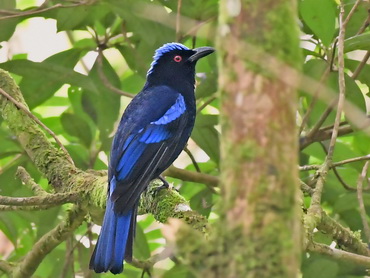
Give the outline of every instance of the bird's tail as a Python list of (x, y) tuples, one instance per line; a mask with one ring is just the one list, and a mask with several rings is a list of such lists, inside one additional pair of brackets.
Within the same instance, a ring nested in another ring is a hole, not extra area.
[(98, 273), (110, 271), (115, 274), (123, 272), (123, 260), (131, 261), (132, 257), (132, 249), (134, 233), (136, 221), (136, 209), (134, 208), (126, 213), (127, 214), (120, 215), (114, 212), (113, 206), (113, 202), (110, 197), (108, 197), (107, 204), (102, 227), (95, 249), (91, 258), (89, 268)]

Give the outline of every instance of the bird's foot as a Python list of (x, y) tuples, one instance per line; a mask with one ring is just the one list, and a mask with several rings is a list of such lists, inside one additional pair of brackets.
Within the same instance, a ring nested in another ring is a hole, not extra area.
[(154, 195), (158, 194), (158, 192), (164, 189), (168, 189), (170, 188), (170, 184), (161, 176), (160, 176), (157, 178), (161, 180), (163, 184), (160, 186), (154, 189)]

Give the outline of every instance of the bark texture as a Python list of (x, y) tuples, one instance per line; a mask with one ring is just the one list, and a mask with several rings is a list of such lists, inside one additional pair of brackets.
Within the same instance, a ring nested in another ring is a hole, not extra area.
[[(296, 27), (296, 13), (294, 1), (288, 0), (258, 1), (233, 1), (223, 0), (220, 7), (220, 35), (219, 40), (220, 62), (220, 77), (222, 108), (221, 124), (222, 128), (222, 186), (223, 198), (219, 230), (223, 238), (222, 251), (229, 261), (216, 268), (213, 277), (297, 277), (300, 264), (301, 242), (301, 222), (299, 204), (297, 166), (297, 141), (295, 120), (296, 102), (295, 89), (285, 83), (286, 77), (279, 76), (286, 74), (283, 67), (296, 67), (300, 62), (298, 31)], [(285, 65), (277, 70), (276, 65)]]

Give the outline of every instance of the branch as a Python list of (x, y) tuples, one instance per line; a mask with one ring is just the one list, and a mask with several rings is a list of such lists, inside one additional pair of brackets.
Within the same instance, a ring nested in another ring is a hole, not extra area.
[(44, 205), (26, 206), (20, 206), (4, 205), (0, 205), (0, 211), (35, 211), (46, 210), (51, 208), (55, 206), (53, 205)]
[(13, 266), (12, 264), (7, 262), (3, 260), (0, 260), (0, 271), (4, 272), (5, 273), (10, 274), (12, 270)]
[(333, 238), (333, 240), (337, 242), (341, 247), (349, 251), (362, 255), (366, 256), (370, 256), (370, 251), (367, 245), (362, 242), (360, 235), (353, 232), (349, 229), (344, 227), (336, 221), (330, 217), (323, 211), (321, 213), (321, 221), (317, 225), (317, 229), (324, 233), (330, 234)]
[(364, 166), (360, 175), (357, 182), (357, 196), (359, 204), (359, 211), (363, 225), (365, 237), (366, 237), (368, 243), (370, 243), (370, 230), (368, 222), (362, 193), (363, 191), (363, 183), (366, 178), (367, 172), (369, 165), (369, 161), (367, 161)]
[(171, 248), (166, 248), (161, 252), (159, 253), (154, 255), (150, 258), (144, 261), (138, 260), (134, 258), (133, 259), (129, 264), (137, 268), (141, 268), (142, 269), (147, 270), (153, 267), (153, 265), (160, 261), (161, 261), (171, 256), (173, 253)]
[(80, 226), (84, 219), (87, 212), (76, 206), (71, 209), (65, 219), (52, 230), (46, 234), (42, 237), (40, 239), (27, 254), (23, 259), (14, 269), (12, 273), (12, 277), (15, 278), (31, 277), (36, 270), (39, 265), (45, 257), (48, 254), (57, 246), (69, 236), (73, 233), (76, 228)]
[(202, 232), (207, 232), (208, 226), (206, 218), (198, 213), (192, 210), (191, 209), (188, 203), (176, 190), (171, 189), (167, 189), (157, 190), (164, 184), (158, 180), (154, 180), (150, 185), (149, 189), (142, 194), (140, 202), (139, 214), (146, 213), (151, 213), (157, 221), (162, 223), (166, 223), (169, 218), (175, 218), (184, 220), (184, 221), (195, 229)]
[[(313, 135), (315, 136), (311, 137), (305, 136), (300, 138), (300, 150), (302, 150), (313, 143), (318, 142), (324, 141), (330, 139), (332, 136), (332, 129), (324, 128), (323, 128), (319, 130)], [(337, 136), (340, 136), (349, 134), (353, 132), (352, 126), (348, 125), (343, 125), (339, 127)], [(367, 129), (368, 125), (368, 123), (366, 127)]]
[[(81, 1), (80, 3), (67, 5), (57, 4), (53, 6), (45, 8), (43, 8), (44, 4), (39, 7), (35, 9), (22, 12), (16, 13), (9, 15), (1, 17), (0, 16), (0, 21), (3, 20), (20, 17), (33, 15), (42, 13), (48, 11), (60, 8), (70, 8), (89, 4), (88, 1)], [(1, 11), (4, 12), (8, 12), (6, 11)]]
[(356, 265), (361, 266), (368, 268), (370, 267), (370, 257), (360, 255), (348, 252), (338, 249), (332, 248), (324, 244), (316, 243), (312, 243), (308, 246), (307, 247), (307, 251), (313, 252), (321, 254), (330, 256), (332, 258), (345, 262), (349, 262)]
[(219, 183), (219, 178), (214, 176), (202, 173), (191, 171), (186, 170), (171, 166), (162, 174), (165, 176), (169, 176), (175, 178), (180, 179), (184, 181), (195, 182), (204, 184), (208, 185), (212, 187), (217, 187)]
[(337, 106), (337, 110), (331, 139), (329, 144), (328, 153), (326, 157), (326, 161), (329, 166), (332, 162), (333, 155), (341, 119), (342, 112), (344, 107), (345, 97), (345, 87), (346, 89), (344, 70), (344, 48), (345, 28), (348, 21), (350, 19), (351, 13), (353, 13), (355, 6), (351, 11), (343, 23), (344, 11), (343, 2), (341, 1), (339, 17), (340, 27), (338, 41), (338, 68), (339, 90), (339, 97)]
[[(2, 117), (8, 126), (10, 130), (17, 138), (21, 146), (27, 153), (30, 158), (38, 169), (47, 179), (56, 192), (62, 192), (77, 191), (77, 188), (90, 188), (90, 184), (84, 182), (85, 177), (91, 184), (93, 176), (78, 169), (69, 161), (70, 157), (66, 153), (62, 152), (54, 147), (34, 120), (27, 114), (23, 112), (29, 109), (20, 109), (12, 102), (8, 98), (0, 96), (0, 112)], [(19, 88), (6, 71), (0, 69), (0, 88), (8, 94), (13, 99), (23, 107), (27, 107)], [(78, 187), (83, 185), (85, 187)]]
[(21, 166), (20, 165), (17, 169), (16, 175), (22, 182), (25, 186), (26, 186), (37, 195), (40, 196), (46, 195), (48, 194), (40, 185), (36, 183), (25, 169)]
[(28, 107), (22, 103), (19, 102), (11, 96), (5, 91), (1, 88), (0, 89), (0, 94), (4, 96), (16, 106), (26, 114), (32, 119), (49, 133), (60, 147), (62, 149), (69, 161), (69, 162), (73, 164), (73, 161), (69, 155), (68, 151), (65, 148), (54, 132), (53, 132), (45, 125), (35, 116), (29, 111)]
[(0, 205), (21, 206), (42, 206), (46, 205), (57, 206), (67, 203), (77, 203), (81, 198), (81, 192), (72, 192), (70, 193), (64, 193), (48, 194), (43, 196), (23, 197), (14, 197), (0, 196)]
[[(340, 166), (350, 163), (366, 160), (370, 160), (370, 155), (366, 155), (364, 156), (359, 157), (343, 160), (338, 162), (332, 163), (331, 167), (329, 168), (334, 168)], [(299, 169), (301, 171), (318, 170), (320, 167), (320, 165), (303, 165), (305, 166), (300, 166)]]

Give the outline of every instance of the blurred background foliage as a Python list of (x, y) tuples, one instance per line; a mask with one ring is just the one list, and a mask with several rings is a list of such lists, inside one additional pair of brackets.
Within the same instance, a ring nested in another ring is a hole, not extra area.
[[(112, 137), (121, 115), (128, 102), (142, 88), (155, 49), (167, 42), (178, 41), (190, 47), (211, 46), (215, 44), (219, 1), (173, 0), (99, 0), (73, 1), (1, 0), (0, 5), (0, 67), (10, 72), (17, 82), (32, 112), (61, 139), (77, 166), (82, 169), (106, 170)], [(333, 58), (336, 54), (336, 38), (338, 34), (338, 3), (333, 0), (297, 0), (301, 32), (303, 59), (303, 74), (312, 77), (338, 93), (338, 81), (337, 66)], [(215, 176), (219, 176), (219, 102), (216, 97), (218, 72), (215, 54), (198, 62), (196, 91), (198, 115), (187, 153), (182, 154), (175, 166), (192, 171), (197, 171)], [(347, 100), (368, 115), (368, 97), (370, 82), (370, 66), (366, 63), (370, 47), (368, 2), (362, 1), (348, 25), (345, 44), (346, 88)], [(54, 227), (70, 207), (64, 206), (42, 211), (0, 212), (0, 230), (3, 234), (0, 244), (0, 258), (15, 262), (23, 257), (41, 236)], [(58, 246), (43, 262), (33, 277), (114, 277), (110, 274), (95, 274), (88, 270), (89, 259), (99, 228), (88, 221), (75, 232), (74, 236)], [(325, 135), (334, 123), (335, 108), (302, 90), (299, 94), (299, 107), (297, 113), (297, 124), (300, 128), (301, 144), (300, 165), (322, 164), (326, 155), (327, 139)], [(322, 201), (324, 210), (339, 222), (353, 231), (363, 230), (356, 193), (356, 184), (365, 162), (359, 161), (340, 166), (328, 174)], [(16, 167), (23, 166), (46, 191), (53, 190), (36, 169), (5, 124), (0, 118), (0, 194), (8, 196), (32, 196), (31, 192), (15, 178)], [(316, 254), (304, 254), (301, 273), (304, 278), (364, 277), (366, 271)], [(335, 150), (334, 162), (370, 154), (369, 135), (354, 127), (344, 116)], [(218, 198), (218, 191), (200, 183), (189, 182), (167, 177), (190, 203), (191, 207), (211, 220), (218, 218), (212, 209)], [(134, 251), (135, 258), (145, 260), (161, 250), (165, 244), (159, 225), (150, 214), (139, 218)], [(36, 22), (41, 26), (50, 25), (63, 39), (63, 46), (49, 40), (40, 28), (23, 40), (36, 41), (44, 51), (51, 54), (41, 59), (19, 46), (26, 28)], [(188, 269), (173, 258), (158, 262), (150, 272), (156, 277), (194, 277)], [(127, 264), (122, 277), (150, 277), (144, 271)], [(370, 213), (369, 187), (367, 178), (363, 196), (366, 210)], [(333, 244), (330, 236), (317, 232), (315, 241), (327, 244)], [(314, 171), (302, 171), (301, 180), (309, 184), (314, 175)], [(355, 0), (345, 0), (346, 13), (350, 12)], [(306, 193), (303, 205), (309, 206), (310, 198)], [(368, 238), (362, 233), (363, 241), (368, 242)]]

